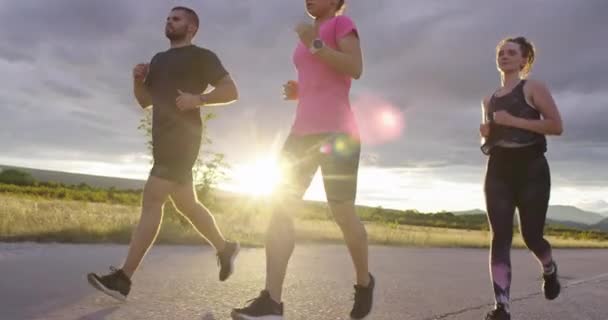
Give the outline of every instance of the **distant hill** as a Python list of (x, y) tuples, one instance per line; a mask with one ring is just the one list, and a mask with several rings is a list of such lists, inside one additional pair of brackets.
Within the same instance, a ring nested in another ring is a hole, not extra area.
[(463, 215), (480, 215), (478, 214), (485, 215), (486, 213), (487, 212), (479, 209), (475, 209), (475, 210), (462, 211), (458, 211), (452, 212), (453, 214), (458, 216)]
[(113, 187), (119, 190), (132, 190), (143, 189), (145, 181), (141, 180), (112, 177), (99, 176), (56, 171), (42, 170), (38, 169), (0, 165), (0, 171), (8, 169), (14, 169), (31, 174), (35, 180), (42, 182), (52, 182), (61, 183), (67, 185), (77, 185), (84, 183), (90, 186), (100, 188), (108, 188)]
[(606, 218), (604, 216), (594, 212), (586, 211), (580, 209), (573, 206), (567, 206), (558, 205), (554, 206), (550, 206), (549, 211), (549, 218), (556, 220), (566, 221), (570, 221), (583, 223), (589, 225), (593, 225), (601, 221)]
[(591, 229), (598, 230), (606, 232), (608, 232), (608, 218), (607, 218), (605, 219), (604, 219), (598, 223), (592, 226)]
[[(558, 221), (563, 224), (573, 226), (581, 224), (587, 226), (595, 225), (607, 217), (594, 212), (585, 211), (573, 206), (554, 205), (549, 207), (548, 220), (553, 221)], [(482, 210), (477, 209), (475, 210), (452, 212), (456, 215), (487, 214)]]

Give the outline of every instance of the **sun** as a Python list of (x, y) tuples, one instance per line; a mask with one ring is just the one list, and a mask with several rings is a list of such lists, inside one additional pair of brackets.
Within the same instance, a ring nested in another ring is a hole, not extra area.
[(237, 191), (257, 196), (263, 196), (270, 195), (274, 190), (279, 181), (281, 174), (278, 162), (274, 159), (270, 158), (259, 158), (254, 161), (246, 164), (240, 165), (235, 169), (233, 176)]

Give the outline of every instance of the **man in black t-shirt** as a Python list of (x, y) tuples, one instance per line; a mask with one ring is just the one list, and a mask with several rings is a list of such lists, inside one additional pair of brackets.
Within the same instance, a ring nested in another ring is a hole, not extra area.
[[(142, 108), (153, 106), (152, 140), (154, 164), (150, 172), (150, 176), (144, 188), (141, 218), (133, 235), (126, 260), (120, 269), (111, 268), (111, 273), (101, 276), (91, 272), (88, 276), (88, 280), (91, 285), (105, 293), (120, 300), (125, 300), (130, 290), (132, 276), (154, 241), (161, 224), (164, 202), (170, 197), (175, 206), (217, 250), (217, 257), (220, 267), (219, 281), (225, 281), (232, 273), (234, 268), (233, 263), (239, 249), (239, 243), (227, 241), (218, 228), (212, 215), (197, 199), (192, 179), (192, 168), (198, 156), (202, 135), (202, 124), (199, 107), (226, 104), (236, 101), (238, 93), (235, 84), (217, 56), (211, 51), (192, 44), (192, 39), (197, 32), (199, 23), (197, 14), (188, 7), (176, 7), (171, 10), (167, 19), (165, 33), (172, 46), (166, 51), (157, 53), (148, 64), (137, 64), (133, 71), (135, 97)], [(214, 89), (208, 93), (204, 93), (210, 84)]]

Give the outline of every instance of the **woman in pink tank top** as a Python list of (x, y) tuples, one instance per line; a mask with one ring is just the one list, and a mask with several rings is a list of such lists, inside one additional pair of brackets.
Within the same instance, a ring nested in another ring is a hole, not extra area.
[(291, 202), (302, 199), (316, 172), (320, 167), (330, 210), (342, 231), (354, 264), (356, 273), (355, 300), (350, 315), (351, 319), (363, 319), (371, 312), (373, 298), (374, 278), (368, 271), (368, 246), (366, 230), (356, 214), (355, 203), (360, 152), (360, 140), (355, 118), (350, 106), (349, 95), (352, 79), (360, 79), (362, 72), (362, 54), (357, 30), (351, 18), (340, 14), (344, 8), (344, 0), (306, 0), (305, 5), (313, 23), (300, 23), (294, 28), (298, 37), (293, 59), (297, 72), (297, 81), (289, 81), (282, 87), (285, 100), (298, 101), (292, 131), (282, 149), (283, 181), (279, 187), (266, 241), (267, 269), (266, 287), (256, 299), (243, 308), (233, 309), (233, 319), (283, 319), (282, 289), (288, 262), (295, 245)]

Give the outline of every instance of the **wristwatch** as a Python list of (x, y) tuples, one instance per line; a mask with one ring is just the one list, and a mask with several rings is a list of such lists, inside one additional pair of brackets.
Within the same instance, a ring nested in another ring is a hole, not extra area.
[(199, 95), (199, 99), (200, 103), (199, 106), (203, 106), (206, 105), (207, 101), (207, 96), (203, 94), (201, 94)]
[(323, 48), (324, 48), (325, 45), (323, 41), (319, 38), (313, 40), (310, 50), (311, 53), (314, 54)]

